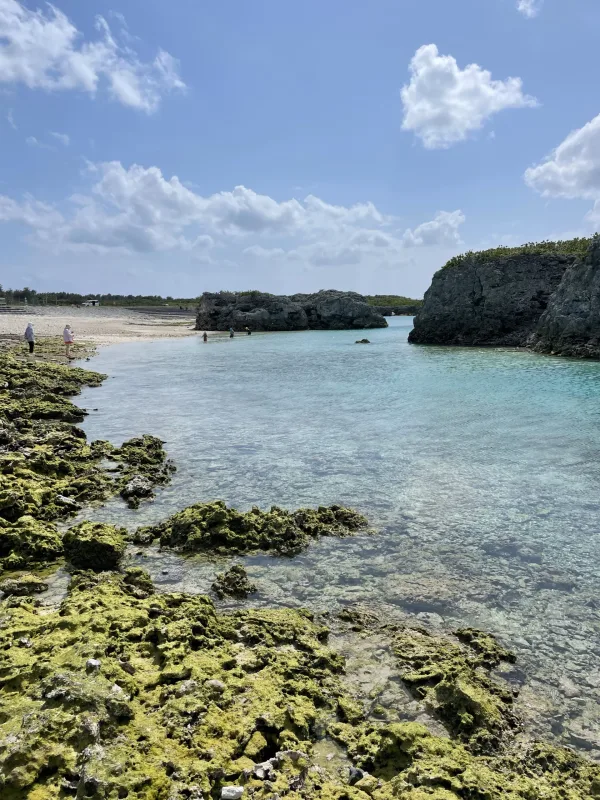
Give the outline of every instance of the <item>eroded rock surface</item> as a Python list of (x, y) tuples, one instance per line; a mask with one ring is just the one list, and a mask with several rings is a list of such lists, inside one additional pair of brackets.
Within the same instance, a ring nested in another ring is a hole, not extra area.
[(277, 552), (283, 554), (294, 554), (307, 547), (311, 540), (324, 536), (345, 536), (367, 528), (367, 520), (354, 510), (335, 505), (316, 509), (301, 509), (291, 512), (273, 505), (268, 512), (255, 507), (244, 513), (228, 507), (221, 500), (211, 503), (198, 503), (174, 514), (163, 523), (139, 528), (133, 538), (137, 543), (147, 544), (159, 538), (161, 546), (174, 548), (186, 552), (247, 553), (261, 550)]
[(386, 327), (387, 323), (382, 315), (367, 303), (364, 297), (354, 292), (329, 290), (311, 294), (298, 294), (291, 296), (277, 296), (259, 292), (234, 293), (228, 292), (204, 293), (200, 300), (196, 324), (196, 330), (233, 330), (243, 331), (246, 327), (253, 331), (287, 331), (313, 329), (356, 329)]

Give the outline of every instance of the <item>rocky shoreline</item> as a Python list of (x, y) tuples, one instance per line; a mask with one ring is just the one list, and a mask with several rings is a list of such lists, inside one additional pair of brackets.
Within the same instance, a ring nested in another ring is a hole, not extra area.
[[(168, 480), (172, 471), (160, 440), (145, 435), (116, 448), (106, 442), (88, 442), (75, 425), (84, 415), (69, 399), (84, 385), (98, 385), (104, 376), (71, 367), (26, 362), (9, 354), (0, 356), (0, 541), (5, 595), (0, 608), (0, 788), (8, 800), (50, 800), (59, 797), (117, 798), (170, 800), (222, 798), (357, 800), (402, 798), (444, 800), (455, 798), (526, 800), (600, 797), (600, 767), (569, 750), (533, 741), (525, 732), (514, 707), (515, 691), (493, 672), (515, 658), (489, 635), (466, 628), (444, 637), (419, 627), (386, 624), (372, 615), (350, 608), (338, 615), (318, 618), (308, 611), (281, 609), (219, 611), (208, 596), (156, 592), (146, 571), (128, 566), (125, 550), (129, 532), (109, 524), (81, 522), (62, 535), (56, 523), (84, 505), (121, 494), (137, 476), (154, 487)], [(257, 549), (292, 555), (320, 535), (348, 535), (365, 528), (365, 519), (342, 507), (240, 513), (219, 503), (200, 503), (136, 534), (138, 544), (160, 538), (161, 546), (192, 551), (252, 552)], [(414, 698), (414, 713), (403, 717), (377, 705), (349, 681), (343, 657), (328, 644), (329, 628), (359, 638), (376, 636), (388, 650), (405, 690)], [(15, 572), (65, 560), (71, 562), (69, 593), (58, 608), (43, 607), (37, 598), (43, 577)], [(254, 589), (239, 571), (217, 577), (218, 586), (243, 593)], [(342, 754), (337, 761), (318, 758), (323, 746)]]
[(496, 346), (527, 347), (541, 353), (584, 358), (600, 359), (600, 236), (590, 240), (578, 239), (565, 242), (532, 244), (517, 248), (501, 248), (457, 257), (436, 273), (415, 318), (409, 341), (415, 344), (435, 344), (469, 346)]

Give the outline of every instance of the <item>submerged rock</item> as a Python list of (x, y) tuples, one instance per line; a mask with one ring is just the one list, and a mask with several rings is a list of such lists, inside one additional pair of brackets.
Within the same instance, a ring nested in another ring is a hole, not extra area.
[(283, 554), (294, 554), (307, 547), (311, 540), (324, 536), (345, 536), (367, 528), (368, 521), (354, 510), (335, 505), (316, 509), (302, 509), (292, 512), (274, 506), (268, 511), (262, 511), (256, 507), (245, 513), (229, 508), (221, 500), (211, 503), (199, 503), (173, 515), (163, 523), (139, 528), (133, 540), (143, 545), (159, 538), (161, 546), (174, 548), (186, 552), (212, 551), (222, 553), (245, 553), (260, 550), (277, 552)]
[(360, 340), (356, 340), (356, 342), (354, 343), (361, 344), (369, 344), (371, 343), (369, 339), (364, 338)]
[(230, 569), (223, 573), (217, 574), (215, 582), (211, 585), (213, 590), (219, 597), (230, 596), (238, 598), (244, 598), (257, 591), (256, 586), (249, 580), (248, 575), (244, 567), (240, 565), (234, 565)]
[(74, 526), (67, 531), (63, 540), (65, 556), (75, 569), (92, 570), (98, 572), (116, 569), (125, 552), (125, 540), (126, 530), (104, 523), (95, 523), (86, 521)]

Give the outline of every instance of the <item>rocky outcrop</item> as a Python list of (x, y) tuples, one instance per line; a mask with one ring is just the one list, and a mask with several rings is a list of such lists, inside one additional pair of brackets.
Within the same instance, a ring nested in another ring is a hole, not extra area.
[(588, 358), (600, 358), (600, 239), (594, 239), (585, 258), (573, 264), (565, 273), (546, 310), (540, 318), (537, 328), (530, 341), (530, 345), (537, 351), (568, 356)]
[(381, 314), (368, 304), (363, 296), (357, 293), (332, 290), (327, 290), (312, 294), (296, 294), (291, 297), (292, 301), (301, 305), (307, 316), (309, 329), (363, 329), (387, 327), (387, 323)]
[(288, 331), (312, 329), (356, 329), (386, 327), (387, 323), (381, 314), (371, 307), (360, 294), (329, 290), (311, 294), (299, 294), (291, 296), (279, 296), (258, 292), (236, 293), (227, 292), (213, 293), (205, 292), (200, 299), (195, 330), (243, 330), (248, 327), (251, 331)]
[(438, 271), (434, 276), (431, 286), (425, 294), (423, 307), (415, 317), (414, 327), (409, 336), (410, 343), (456, 345), (468, 345), (525, 346), (558, 287), (566, 271), (577, 260), (574, 255), (557, 252), (508, 252), (507, 256), (491, 256), (486, 253), (468, 255)]

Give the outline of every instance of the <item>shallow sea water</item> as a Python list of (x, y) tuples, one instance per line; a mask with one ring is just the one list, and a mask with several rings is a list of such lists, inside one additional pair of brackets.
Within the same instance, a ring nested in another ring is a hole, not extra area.
[[(146, 431), (162, 437), (178, 468), (171, 485), (159, 491), (156, 501), (132, 512), (116, 501), (85, 515), (134, 527), (159, 520), (192, 503), (219, 498), (239, 508), (344, 503), (365, 512), (377, 534), (321, 541), (293, 560), (261, 556), (241, 559), (261, 591), (249, 604), (304, 605), (323, 612), (358, 602), (386, 615), (444, 628), (473, 625), (494, 633), (519, 655), (520, 707), (533, 728), (600, 756), (600, 403), (600, 364), (550, 358), (513, 350), (408, 346), (412, 318), (391, 318), (389, 329), (365, 332), (371, 345), (354, 345), (363, 332), (302, 332), (214, 338), (205, 344), (200, 338), (122, 344), (101, 350), (90, 366), (111, 376), (100, 388), (86, 389), (78, 403), (91, 411), (83, 426), (89, 437), (119, 442)], [(137, 558), (164, 589), (204, 592), (227, 562), (148, 551)]]

